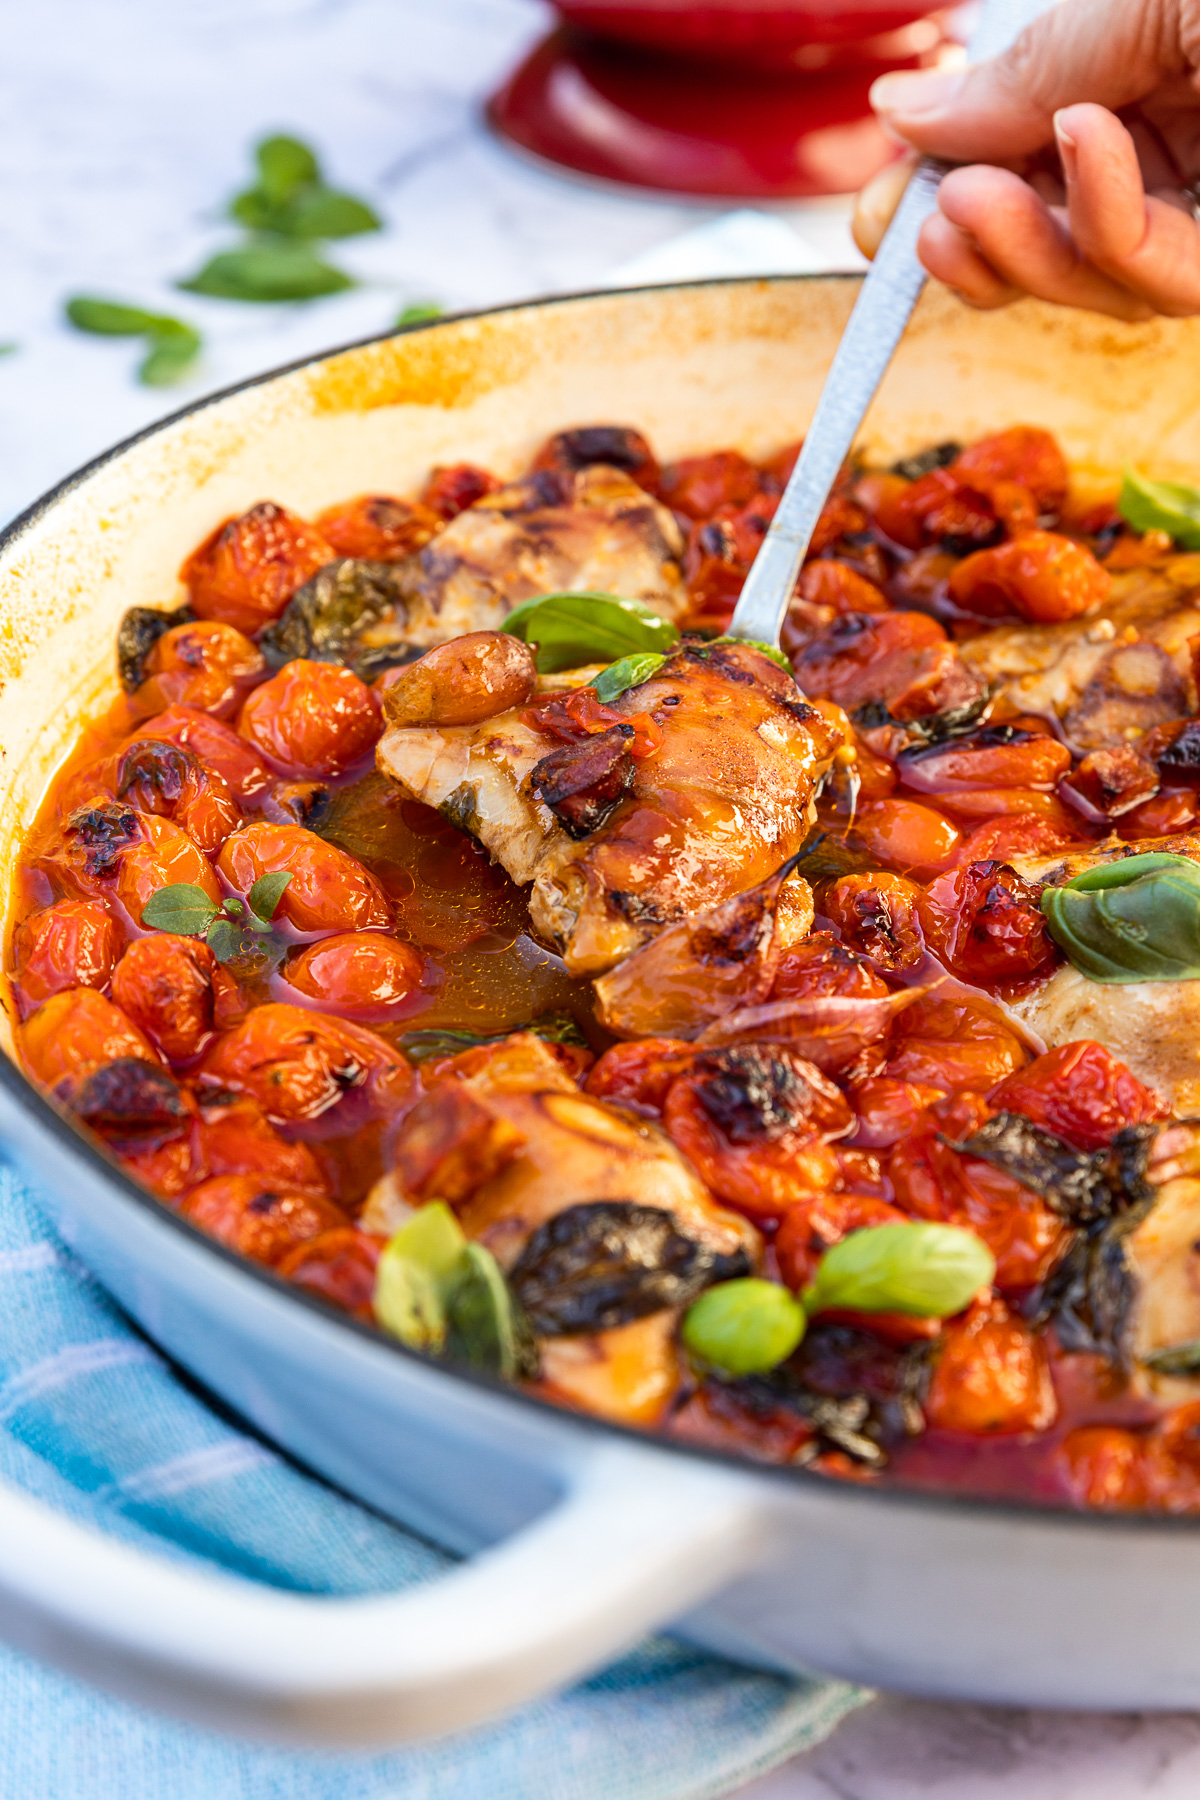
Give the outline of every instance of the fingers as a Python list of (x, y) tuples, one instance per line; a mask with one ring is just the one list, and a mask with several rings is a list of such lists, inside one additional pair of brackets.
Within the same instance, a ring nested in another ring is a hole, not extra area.
[(919, 158), (915, 151), (907, 151), (903, 156), (880, 171), (859, 193), (851, 226), (853, 239), (860, 252), (869, 260), (873, 260)]
[(871, 101), (885, 126), (919, 150), (958, 162), (1015, 163), (1052, 140), (1054, 113), (1079, 101), (1092, 101), (1111, 110), (1133, 104), (1148, 94), (1166, 77), (1183, 73), (1189, 66), (1180, 44), (1179, 8), (1168, 0), (1064, 0), (1029, 27), (1006, 55), (970, 69), (899, 72), (882, 77), (872, 88)]
[(1167, 200), (1146, 196), (1135, 142), (1120, 121), (1096, 105), (1079, 105), (1062, 110), (1054, 119), (1065, 180), (1070, 231), (1081, 258), (1158, 312), (1180, 317), (1200, 312), (1200, 230), (1190, 213)]
[(939, 212), (925, 222), (919, 240), (920, 258), (926, 269), (973, 307), (990, 310), (1010, 304), (1021, 296), (1021, 290), (1001, 278), (986, 260), (971, 238)]

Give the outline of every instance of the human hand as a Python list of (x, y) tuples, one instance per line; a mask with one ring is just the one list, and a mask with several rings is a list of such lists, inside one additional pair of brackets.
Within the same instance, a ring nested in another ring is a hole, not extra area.
[[(994, 309), (1025, 294), (1126, 319), (1200, 313), (1200, 229), (1189, 185), (1200, 176), (1200, 0), (1064, 0), (1027, 29), (1007, 54), (969, 69), (888, 74), (876, 82), (870, 98), (883, 124), (918, 152), (962, 164), (943, 178), (938, 211), (923, 226), (919, 247), (925, 268), (975, 306)], [(860, 196), (854, 235), (864, 253), (873, 256), (916, 156), (878, 176)]]

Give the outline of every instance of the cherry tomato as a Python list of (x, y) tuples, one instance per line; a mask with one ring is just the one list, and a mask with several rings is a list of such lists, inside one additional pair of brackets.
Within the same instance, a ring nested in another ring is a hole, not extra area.
[(691, 1070), (697, 1053), (691, 1045), (679, 1040), (649, 1038), (631, 1043), (618, 1043), (602, 1054), (589, 1072), (583, 1087), (587, 1093), (657, 1113), (662, 1111), (668, 1090), (675, 1079)]
[(353, 1018), (383, 1018), (419, 991), (425, 967), (422, 957), (413, 947), (381, 932), (358, 931), (330, 936), (304, 948), (287, 961), (283, 973), (291, 986), (326, 1008)]
[(265, 661), (251, 640), (229, 623), (202, 620), (173, 627), (157, 640), (145, 661), (145, 678), (129, 699), (135, 715), (145, 719), (177, 703), (224, 718), (230, 717), (265, 671)]
[(601, 702), (594, 688), (587, 686), (551, 696), (541, 704), (523, 710), (521, 720), (533, 729), (566, 743), (582, 742), (589, 736), (602, 734), (614, 725), (631, 727), (634, 734), (625, 745), (634, 760), (643, 760), (654, 754), (663, 744), (663, 732), (651, 714), (644, 712), (629, 714), (611, 708)]
[(217, 965), (212, 950), (200, 940), (167, 933), (156, 933), (131, 943), (116, 968), (112, 985), (112, 998), (171, 1061), (185, 1060), (197, 1055), (213, 1026), (213, 973)]
[(1164, 1415), (1145, 1443), (1142, 1466), (1149, 1500), (1171, 1514), (1200, 1511), (1200, 1448), (1197, 1441), (1200, 1430), (1200, 1403), (1193, 1401), (1173, 1408)]
[(906, 1214), (882, 1200), (854, 1193), (824, 1192), (807, 1196), (788, 1208), (773, 1244), (781, 1276), (788, 1287), (799, 1293), (813, 1281), (820, 1258), (828, 1248), (853, 1231), (887, 1224), (906, 1223)]
[(1174, 835), (1195, 830), (1200, 820), (1200, 795), (1193, 789), (1176, 789), (1158, 794), (1155, 798), (1139, 804), (1121, 817), (1120, 836), (1126, 840)]
[(993, 1300), (974, 1306), (964, 1319), (951, 1324), (943, 1335), (924, 1407), (928, 1424), (937, 1429), (985, 1435), (1047, 1430), (1057, 1417), (1057, 1405), (1044, 1346), (1034, 1332), (1021, 1320), (1011, 1316), (1003, 1303)]
[(187, 882), (199, 886), (214, 903), (220, 903), (221, 891), (210, 863), (187, 832), (170, 820), (151, 813), (138, 813), (143, 840), (134, 844), (121, 857), (116, 886), (117, 895), (133, 920), (140, 923), (144, 906), (152, 893), (164, 886)]
[(923, 1112), (943, 1095), (944, 1089), (884, 1076), (868, 1080), (854, 1087), (852, 1099), (857, 1115), (856, 1130), (848, 1142), (856, 1147), (879, 1149), (890, 1147), (912, 1130)]
[(922, 890), (913, 882), (891, 873), (862, 873), (839, 878), (827, 893), (821, 908), (839, 931), (843, 942), (886, 972), (913, 966), (925, 952), (918, 911)]
[(214, 853), (241, 820), (241, 813), (223, 776), (204, 767), (196, 753), (168, 740), (141, 737), (134, 739), (120, 757), (115, 784), (117, 797), (143, 812), (174, 819), (204, 852)]
[(964, 789), (992, 788), (1051, 789), (1072, 763), (1068, 747), (1047, 735), (1035, 734), (1006, 725), (985, 728), (961, 738), (902, 752), (896, 762), (900, 783), (912, 791), (948, 797)]
[(800, 999), (820, 995), (839, 995), (865, 999), (885, 997), (888, 987), (867, 963), (848, 947), (824, 932), (814, 932), (806, 940), (781, 953), (771, 994), (771, 1000)]
[(707, 519), (722, 505), (743, 506), (752, 499), (759, 487), (759, 475), (753, 464), (736, 451), (721, 451), (704, 456), (687, 458), (665, 466), (661, 472), (659, 490), (662, 500), (672, 509), (694, 519)]
[(201, 712), (180, 706), (173, 706), (148, 721), (134, 734), (133, 742), (152, 739), (174, 743), (192, 751), (209, 774), (220, 775), (233, 795), (242, 801), (260, 796), (269, 786), (274, 778), (261, 757), (232, 727)]
[[(875, 496), (874, 522), (879, 530), (894, 543), (913, 552), (924, 545), (937, 540), (958, 551), (991, 542), (997, 536), (998, 518), (985, 484), (976, 484), (945, 467), (933, 469), (901, 488), (880, 489)], [(1030, 522), (1036, 522), (1036, 507), (1029, 503)]]
[(394, 1110), (410, 1094), (413, 1079), (410, 1066), (399, 1053), (368, 1029), (346, 1020), (336, 1020), (314, 1011), (277, 1002), (255, 1007), (241, 1024), (216, 1041), (205, 1057), (202, 1071), (207, 1080), (253, 1096), (271, 1118), (287, 1121), (321, 1118), (351, 1093), (361, 1098), (373, 1114)]
[(865, 531), (869, 523), (867, 513), (845, 492), (834, 492), (826, 502), (815, 525), (809, 547), (809, 556), (816, 558), (843, 538), (852, 537)]
[(1062, 835), (1076, 839), (1082, 834), (1079, 819), (1056, 795), (1030, 789), (990, 788), (957, 792), (941, 796), (944, 807), (961, 819), (972, 821), (980, 818), (991, 821), (999, 817), (1036, 817)]
[(990, 859), (1009, 861), (1015, 857), (1038, 856), (1056, 851), (1071, 839), (1050, 822), (1033, 814), (1026, 813), (992, 820), (977, 827), (964, 839), (957, 853), (957, 861), (961, 864)]
[(948, 584), (951, 597), (961, 609), (988, 617), (1019, 616), (1035, 623), (1058, 623), (1090, 611), (1107, 599), (1113, 578), (1086, 547), (1054, 533), (1038, 530), (1005, 544), (968, 556), (953, 573)]
[(64, 900), (29, 916), (16, 929), (13, 945), (17, 988), (23, 1011), (32, 1011), (53, 995), (72, 988), (100, 989), (107, 985), (121, 948), (121, 932), (111, 913), (98, 901)]
[(834, 558), (818, 558), (807, 563), (797, 584), (800, 599), (812, 605), (830, 607), (838, 614), (884, 612), (889, 610), (889, 603), (885, 594), (875, 585), (846, 564)]
[(314, 522), (315, 529), (339, 556), (382, 562), (401, 562), (429, 542), (442, 527), (443, 519), (424, 505), (385, 495), (364, 495), (321, 512)]
[(140, 1030), (115, 1004), (91, 988), (64, 990), (52, 996), (26, 1022), (20, 1034), (20, 1046), (26, 1065), (37, 1081), (54, 1090), (65, 1079), (80, 1081), (95, 1070), (121, 1058), (134, 1058), (157, 1064), (160, 1060)]
[(797, 680), (807, 697), (831, 699), (851, 713), (869, 703), (885, 706), (893, 719), (904, 721), (956, 707), (978, 696), (978, 680), (967, 670), (938, 622), (916, 611), (880, 613), (852, 613), (841, 616), (809, 642), (793, 660)]
[(286, 1192), (306, 1192), (321, 1196), (327, 1193), (327, 1184), (313, 1151), (304, 1143), (286, 1139), (271, 1125), (258, 1103), (248, 1096), (214, 1092), (200, 1087), (198, 1112), (191, 1131), (188, 1187), (214, 1176), (246, 1175), (255, 1177), (262, 1185)]
[(248, 697), (238, 720), (238, 731), (278, 768), (291, 775), (332, 775), (340, 772), (369, 753), (382, 730), (378, 697), (350, 670), (326, 663), (295, 659)]
[(194, 1188), (180, 1205), (181, 1214), (211, 1236), (246, 1257), (269, 1266), (277, 1264), (294, 1247), (324, 1232), (348, 1226), (346, 1215), (330, 1201), (307, 1194), (289, 1194), (264, 1187), (260, 1179), (250, 1175), (213, 1177)]
[(1062, 960), (1062, 954), (1051, 937), (1039, 905), (1039, 891), (1006, 864), (992, 860), (967, 863), (937, 878), (929, 887), (919, 908), (926, 942), (949, 968), (967, 980), (983, 984), (1018, 980), (1049, 969)]
[(392, 924), (391, 910), (379, 884), (353, 857), (302, 827), (262, 822), (252, 822), (226, 840), (216, 866), (232, 888), (244, 898), (260, 875), (287, 872), (291, 876), (276, 913), (303, 933), (355, 930), (388, 930)]
[(1102, 1045), (1094, 1041), (1082, 1040), (1052, 1049), (1005, 1079), (991, 1097), (995, 1109), (1018, 1112), (1084, 1151), (1106, 1147), (1120, 1128), (1167, 1118), (1170, 1108)]
[(1018, 483), (1030, 491), (1043, 511), (1057, 512), (1067, 497), (1069, 474), (1065, 457), (1052, 434), (1038, 427), (1015, 426), (979, 440), (961, 452), (952, 466), (953, 470), (968, 477), (984, 476)]
[(628, 426), (599, 425), (572, 428), (552, 435), (539, 449), (531, 465), (532, 470), (548, 470), (571, 477), (584, 468), (600, 464), (619, 469), (648, 492), (657, 493), (660, 474), (659, 465), (647, 440), (640, 432)]
[(373, 1318), (372, 1304), (377, 1266), (381, 1248), (379, 1241), (363, 1231), (348, 1226), (322, 1232), (295, 1246), (277, 1263), (277, 1271), (282, 1278), (370, 1323)]
[(191, 604), (199, 619), (220, 621), (252, 635), (282, 613), (289, 599), (318, 569), (336, 558), (333, 547), (303, 520), (272, 501), (264, 501), (241, 516), (224, 521), (185, 561), (179, 576), (189, 591)]
[(443, 521), (449, 521), (501, 487), (499, 479), (486, 470), (466, 462), (452, 465), (435, 467), (420, 495), (420, 502)]
[(1022, 1067), (1027, 1058), (1019, 1039), (981, 1005), (924, 997), (899, 1015), (885, 1073), (894, 1079), (950, 1090), (964, 1088), (985, 1092), (998, 1081)]
[(853, 836), (872, 858), (899, 870), (912, 870), (920, 874), (927, 874), (946, 868), (954, 859), (960, 840), (959, 830), (942, 812), (904, 798), (890, 797), (861, 805), (854, 821)]
[(1053, 1452), (1052, 1466), (1073, 1505), (1107, 1509), (1141, 1507), (1146, 1504), (1145, 1436), (1113, 1425), (1088, 1425), (1071, 1430)]

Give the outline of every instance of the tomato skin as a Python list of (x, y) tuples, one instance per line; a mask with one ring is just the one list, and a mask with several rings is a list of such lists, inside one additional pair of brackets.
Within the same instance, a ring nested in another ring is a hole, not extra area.
[(966, 558), (949, 578), (949, 595), (961, 609), (988, 617), (1019, 616), (1035, 623), (1059, 623), (1094, 609), (1109, 596), (1112, 576), (1084, 546), (1057, 534), (1040, 530)]
[(967, 477), (981, 476), (1018, 483), (1032, 493), (1042, 511), (1057, 512), (1067, 497), (1069, 473), (1065, 457), (1053, 434), (1039, 427), (1015, 426), (979, 440), (961, 452), (951, 468)]
[(1080, 1040), (1048, 1051), (1003, 1081), (990, 1096), (994, 1109), (1018, 1112), (1084, 1151), (1106, 1147), (1120, 1128), (1168, 1118), (1170, 1108), (1102, 1045), (1094, 1041)]
[(962, 841), (956, 858), (960, 864), (992, 859), (1008, 861), (1017, 856), (1048, 854), (1064, 846), (1071, 838), (1050, 822), (1029, 813), (991, 820), (977, 827)]
[(175, 704), (194, 708), (221, 718), (229, 718), (265, 671), (265, 660), (250, 639), (230, 624), (201, 620), (170, 628), (154, 645), (145, 663), (146, 678), (129, 698), (134, 714), (145, 719)]
[(907, 1223), (906, 1214), (883, 1200), (854, 1193), (823, 1192), (806, 1196), (787, 1209), (774, 1242), (775, 1253), (781, 1276), (788, 1287), (799, 1293), (813, 1281), (819, 1261), (825, 1250), (853, 1231), (888, 1224)]
[(1044, 1345), (1023, 1321), (1010, 1316), (1002, 1302), (990, 1301), (975, 1305), (966, 1316), (945, 1330), (924, 1406), (927, 1422), (936, 1429), (985, 1435), (1047, 1430), (1057, 1417), (1057, 1405)]
[[(951, 468), (934, 468), (902, 488), (889, 487), (878, 492), (874, 513), (875, 526), (896, 544), (915, 553), (930, 542), (948, 539), (955, 545), (985, 544), (996, 537), (998, 517), (987, 490), (989, 484), (981, 482), (978, 486)], [(1036, 522), (1036, 507), (1029, 505), (1030, 522)]]
[(965, 863), (934, 880), (919, 905), (925, 940), (951, 971), (980, 984), (1017, 980), (1047, 970), (1062, 961), (1062, 954), (1050, 935), (1038, 902), (1039, 890), (1004, 863), (993, 860)]
[(1019, 1039), (982, 1007), (959, 1001), (940, 1001), (931, 995), (920, 999), (898, 1017), (885, 1073), (893, 1079), (951, 1091), (965, 1088), (985, 1093), (1003, 1078), (1022, 1067), (1027, 1057)]
[(369, 1323), (373, 1320), (372, 1302), (381, 1244), (377, 1239), (356, 1228), (344, 1226), (321, 1232), (290, 1249), (277, 1265), (277, 1271), (282, 1278)]
[(615, 725), (632, 727), (633, 735), (625, 745), (634, 760), (644, 760), (653, 755), (663, 744), (663, 731), (651, 714), (643, 712), (628, 715), (602, 704), (593, 686), (585, 686), (551, 696), (540, 704), (524, 709), (521, 719), (533, 729), (564, 743), (578, 743), (590, 736), (601, 734)]
[(1002, 726), (922, 749), (902, 753), (896, 762), (900, 783), (911, 791), (949, 797), (964, 788), (991, 788), (1052, 789), (1061, 775), (1071, 767), (1071, 755), (1066, 746), (1053, 738)]
[(979, 818), (989, 822), (998, 818), (1015, 817), (1036, 817), (1068, 840), (1078, 840), (1087, 830), (1072, 811), (1056, 795), (1030, 789), (1009, 789), (1005, 788), (955, 792), (942, 797), (942, 803), (946, 810), (969, 825)]
[(20, 1034), (20, 1047), (25, 1064), (38, 1082), (53, 1090), (65, 1081), (80, 1081), (98, 1069), (121, 1058), (134, 1058), (158, 1065), (160, 1060), (142, 1032), (115, 1004), (90, 987), (64, 990), (51, 997), (27, 1020)]
[(799, 999), (822, 995), (837, 995), (863, 999), (882, 998), (888, 993), (887, 985), (866, 962), (828, 933), (814, 931), (807, 939), (781, 954), (770, 996), (772, 1000)]
[(944, 813), (902, 797), (890, 797), (868, 802), (859, 809), (854, 821), (853, 836), (872, 858), (899, 870), (910, 870), (926, 875), (944, 869), (953, 861), (961, 839), (958, 829)]
[(1161, 793), (1133, 808), (1121, 817), (1120, 834), (1125, 840), (1173, 835), (1195, 829), (1200, 820), (1200, 795), (1193, 790), (1178, 789)]
[(31, 1012), (52, 996), (69, 988), (100, 989), (107, 985), (121, 949), (122, 934), (115, 919), (99, 901), (64, 900), (29, 916), (18, 927), (14, 935), (15, 984), (23, 1012)]
[(393, 1110), (406, 1099), (413, 1085), (412, 1070), (402, 1055), (365, 1027), (303, 1008), (274, 1002), (255, 1007), (239, 1025), (216, 1041), (205, 1057), (201, 1072), (209, 1082), (251, 1095), (271, 1118), (288, 1122), (321, 1117), (357, 1089), (375, 1115)]
[(424, 505), (385, 495), (363, 495), (325, 510), (314, 520), (314, 528), (338, 556), (385, 562), (402, 561), (429, 542), (442, 527), (443, 519)]
[(194, 1187), (179, 1207), (182, 1216), (239, 1254), (268, 1266), (277, 1265), (290, 1250), (325, 1231), (348, 1226), (346, 1215), (330, 1201), (310, 1195), (279, 1193), (265, 1187), (257, 1177), (246, 1175), (214, 1177)]
[(325, 1008), (348, 1017), (365, 1019), (385, 1017), (419, 990), (425, 970), (423, 958), (411, 945), (379, 932), (339, 933), (307, 946), (287, 961), (283, 973), (290, 986)]
[(857, 1148), (881, 1149), (890, 1147), (909, 1133), (929, 1106), (943, 1097), (943, 1088), (909, 1082), (889, 1075), (868, 1079), (855, 1087), (852, 1097), (857, 1116), (856, 1131), (846, 1142)]
[(214, 853), (241, 820), (241, 811), (222, 775), (206, 768), (192, 751), (166, 740), (144, 737), (133, 740), (119, 758), (115, 784), (117, 797), (142, 811), (174, 819), (204, 852)]
[(256, 751), (228, 725), (194, 709), (178, 706), (171, 706), (145, 723), (134, 735), (131, 742), (152, 739), (173, 743), (191, 751), (209, 774), (219, 774), (236, 798), (242, 801), (260, 796), (271, 784), (274, 777)]
[(191, 1131), (191, 1168), (189, 1186), (215, 1176), (250, 1175), (264, 1184), (286, 1192), (308, 1192), (319, 1196), (327, 1194), (327, 1184), (312, 1150), (303, 1142), (287, 1140), (272, 1126), (257, 1102), (247, 1096), (223, 1096), (218, 1102), (201, 1092), (200, 1110)]
[(185, 560), (179, 577), (188, 589), (192, 608), (200, 619), (220, 621), (251, 635), (277, 618), (298, 588), (336, 555), (332, 547), (307, 522), (275, 503), (265, 500), (239, 517), (227, 519)]
[(891, 611), (882, 613), (850, 613), (840, 616), (808, 642), (792, 660), (797, 681), (807, 698), (832, 700), (849, 712), (871, 702), (886, 706), (894, 720), (907, 721), (966, 703), (980, 693), (978, 680), (969, 672), (938, 622), (923, 613)]
[(498, 490), (502, 484), (498, 478), (480, 467), (467, 463), (435, 467), (420, 494), (420, 503), (444, 522), (448, 522), (489, 494)]
[(602, 1054), (587, 1075), (583, 1090), (598, 1098), (608, 1099), (656, 1113), (661, 1112), (671, 1085), (680, 1076), (690, 1072), (697, 1054), (693, 1046), (681, 1040), (648, 1038), (636, 1042), (616, 1044)]
[(836, 614), (884, 612), (890, 610), (887, 596), (873, 583), (841, 561), (824, 557), (809, 561), (803, 569), (798, 586), (799, 596), (808, 604), (832, 608)]
[(662, 500), (675, 511), (697, 520), (707, 519), (722, 505), (743, 506), (753, 498), (760, 485), (759, 473), (751, 463), (738, 452), (726, 450), (699, 457), (686, 458), (665, 466), (661, 472), (659, 490)]
[(176, 883), (191, 883), (201, 888), (215, 904), (220, 902), (221, 891), (210, 863), (187, 832), (170, 820), (151, 813), (139, 813), (144, 840), (134, 845), (122, 856), (116, 887), (118, 897), (133, 919), (140, 924), (143, 909), (151, 894), (161, 887)]
[(112, 982), (112, 999), (171, 1061), (186, 1060), (198, 1054), (213, 1027), (213, 976), (217, 961), (208, 945), (199, 940), (168, 933), (157, 933), (130, 944), (117, 967)]
[(1053, 1452), (1052, 1465), (1072, 1504), (1079, 1507), (1121, 1509), (1145, 1506), (1147, 1500), (1145, 1470), (1145, 1436), (1111, 1425), (1088, 1425), (1071, 1430)]
[(238, 721), (238, 730), (281, 772), (295, 776), (336, 775), (371, 751), (382, 729), (379, 698), (350, 670), (331, 664), (296, 658), (247, 698)]
[(842, 942), (886, 972), (914, 966), (925, 952), (919, 916), (922, 888), (902, 876), (889, 873), (862, 873), (839, 878), (825, 896), (822, 910), (840, 932)]
[(391, 910), (379, 884), (353, 857), (303, 827), (259, 821), (249, 824), (226, 840), (216, 866), (232, 888), (244, 897), (262, 874), (287, 871), (291, 876), (276, 913), (302, 933), (356, 930), (388, 930), (392, 925)]

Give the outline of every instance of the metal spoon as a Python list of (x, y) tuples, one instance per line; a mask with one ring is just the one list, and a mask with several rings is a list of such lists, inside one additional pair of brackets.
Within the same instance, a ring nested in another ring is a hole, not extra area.
[[(928, 157), (918, 164), (865, 280), (827, 375), (804, 446), (769, 529), (746, 578), (729, 627), (729, 634), (778, 647), (782, 624), (818, 518), (900, 340), (927, 279), (916, 252), (922, 223), (936, 210), (940, 181), (951, 165)], [(1046, 9), (1046, 0), (988, 0), (968, 51), (972, 61), (983, 61), (1006, 50), (1030, 21)]]

